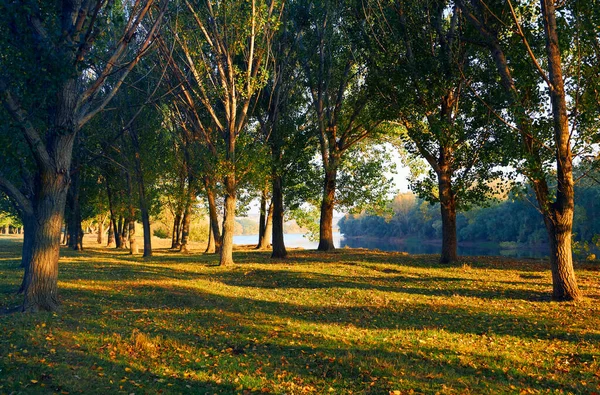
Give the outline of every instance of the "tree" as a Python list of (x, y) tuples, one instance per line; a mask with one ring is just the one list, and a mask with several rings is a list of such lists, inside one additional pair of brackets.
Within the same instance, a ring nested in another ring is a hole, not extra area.
[[(383, 9), (376, 3), (370, 5), (368, 14), (372, 30), (378, 37), (371, 39), (370, 52), (374, 56), (373, 67), (378, 69), (381, 96), (390, 109), (389, 120), (404, 129), (403, 142), (406, 161), (412, 169), (411, 187), (419, 196), (432, 203), (440, 203), (442, 226), (441, 263), (457, 261), (457, 243), (456, 218), (458, 210), (467, 209), (473, 204), (482, 204), (492, 193), (490, 181), (499, 177), (500, 173), (492, 169), (502, 162), (492, 142), (492, 131), (503, 126), (472, 93), (468, 87), (473, 81), (466, 81), (463, 75), (479, 68), (472, 46), (466, 45), (461, 36), (465, 22), (457, 6), (450, 1), (416, 1), (392, 2), (388, 8)], [(421, 159), (427, 163), (429, 171), (422, 169)]]
[(335, 249), (333, 242), (333, 219), (339, 168), (345, 154), (354, 146), (372, 135), (382, 120), (377, 114), (378, 107), (371, 100), (372, 94), (368, 70), (364, 49), (358, 33), (362, 22), (349, 1), (339, 0), (321, 0), (297, 5), (295, 11), (296, 29), (303, 31), (299, 43), (299, 57), (304, 73), (306, 90), (310, 97), (312, 127), (319, 140), (320, 158), (323, 170), (323, 178), (320, 217), (319, 243), (318, 250), (331, 251)]
[[(28, 251), (23, 253), (31, 258), (25, 269), (23, 284), (24, 296), (23, 311), (54, 310), (59, 304), (57, 287), (59, 244), (67, 192), (70, 181), (71, 158), (75, 138), (81, 127), (101, 111), (116, 93), (127, 76), (151, 44), (167, 3), (163, 2), (157, 11), (153, 0), (137, 2), (71, 1), (52, 2), (23, 8), (19, 3), (2, 3), (0, 10), (2, 17), (0, 38), (8, 56), (0, 58), (0, 93), (4, 104), (29, 147), (35, 166), (32, 182), (34, 194), (28, 197), (6, 178), (0, 178), (0, 185), (5, 193), (18, 204), (24, 215)], [(29, 95), (27, 79), (35, 78), (37, 85), (44, 87), (43, 99)], [(111, 42), (112, 35), (102, 35), (106, 29), (122, 32), (116, 42)]]
[[(511, 124), (521, 146), (509, 145), (508, 153), (519, 153), (514, 162), (520, 172), (526, 176), (533, 187), (540, 212), (544, 220), (551, 248), (550, 260), (553, 282), (553, 300), (578, 300), (581, 296), (573, 268), (571, 243), (574, 210), (573, 139), (585, 139), (585, 128), (577, 123), (570, 123), (570, 114), (577, 114), (580, 108), (579, 92), (582, 80), (580, 75), (573, 75), (573, 96), (576, 100), (569, 101), (565, 81), (572, 70), (581, 70), (580, 57), (570, 55), (581, 50), (587, 53), (586, 40), (579, 40), (580, 34), (573, 34), (573, 29), (579, 29), (581, 24), (574, 22), (582, 16), (581, 5), (569, 5), (568, 12), (557, 16), (555, 4), (546, 0), (540, 0), (539, 7), (514, 6), (510, 0), (499, 2), (482, 3), (459, 0), (458, 4), (476, 32), (475, 40), (486, 49), (493, 62), (504, 95), (503, 99)], [(547, 102), (551, 103), (550, 120), (542, 108)], [(573, 24), (566, 20), (573, 17)], [(543, 84), (545, 91), (539, 88)]]
[(251, 104), (255, 102), (268, 74), (265, 66), (273, 33), (277, 29), (280, 1), (218, 2), (208, 0), (199, 3), (185, 2), (189, 12), (187, 28), (178, 31), (178, 43), (185, 59), (181, 67), (189, 71), (193, 78), (185, 80), (188, 86), (210, 117), (210, 125), (200, 118), (195, 120), (205, 136), (210, 136), (209, 128), (215, 128), (218, 137), (224, 144), (225, 157), (224, 162), (225, 174), (223, 182), (225, 190), (225, 207), (220, 264), (227, 265), (233, 264), (233, 235), (238, 181), (236, 177), (236, 142), (247, 126), (251, 109)]

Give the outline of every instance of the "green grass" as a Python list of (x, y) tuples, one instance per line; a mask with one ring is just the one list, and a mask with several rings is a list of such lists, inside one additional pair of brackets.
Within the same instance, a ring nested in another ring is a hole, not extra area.
[[(113, 250), (88, 248), (83, 254), (64, 250), (60, 265), (61, 312), (53, 313), (0, 315), (0, 394), (21, 393), (280, 393), (293, 394), (516, 393), (595, 393), (600, 385), (600, 300), (598, 266), (579, 263), (577, 274), (586, 299), (578, 304), (550, 302), (551, 278), (546, 264), (539, 261), (517, 261), (498, 258), (469, 258), (455, 266), (441, 266), (433, 256), (413, 256), (361, 250), (340, 250), (330, 255), (309, 251), (292, 251), (287, 261), (271, 262), (265, 252), (239, 251), (233, 255), (238, 264), (231, 268), (216, 267), (217, 256), (198, 254), (183, 256), (163, 250), (147, 261)], [(19, 304), (21, 297), (13, 294), (21, 280), (19, 241), (5, 238), (0, 239), (0, 309)]]

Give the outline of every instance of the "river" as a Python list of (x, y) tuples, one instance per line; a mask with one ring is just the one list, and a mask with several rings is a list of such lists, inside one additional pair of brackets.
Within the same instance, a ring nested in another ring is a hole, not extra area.
[[(334, 245), (337, 247), (343, 247), (377, 249), (384, 251), (399, 251), (406, 252), (410, 254), (440, 254), (440, 244), (432, 241), (406, 240), (390, 239), (383, 238), (379, 239), (375, 238), (346, 238), (339, 233), (334, 233)], [(549, 251), (547, 246), (529, 246), (525, 245), (513, 246), (508, 246), (495, 243), (479, 243), (474, 242), (459, 244), (457, 254), (465, 256), (505, 256), (519, 258), (544, 258), (548, 257)], [(312, 241), (302, 234), (285, 234), (284, 236), (286, 247), (293, 248), (316, 249), (318, 245), (318, 241)], [(239, 236), (234, 236), (234, 243), (240, 245), (249, 245), (256, 244), (258, 240), (258, 235), (243, 235)]]

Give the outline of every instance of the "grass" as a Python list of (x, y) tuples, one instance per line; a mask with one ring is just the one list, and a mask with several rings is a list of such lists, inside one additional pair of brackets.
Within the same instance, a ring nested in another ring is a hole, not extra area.
[[(105, 248), (89, 248), (82, 253), (63, 250), (60, 265), (61, 312), (53, 313), (0, 315), (0, 394), (23, 393), (200, 393), (358, 394), (459, 393), (553, 393), (594, 394), (600, 386), (600, 300), (598, 266), (579, 263), (577, 275), (586, 299), (576, 304), (550, 302), (551, 278), (546, 263), (538, 261), (518, 261), (495, 258), (469, 258), (454, 266), (439, 265), (434, 256), (404, 256), (400, 254), (343, 249), (331, 254), (293, 250), (288, 260), (273, 263), (265, 252), (238, 251), (233, 254), (237, 264), (229, 269), (215, 266), (218, 257), (199, 253), (184, 256), (162, 249), (150, 261)], [(0, 308), (17, 305), (22, 299), (13, 293), (21, 281), (19, 239), (0, 238)]]

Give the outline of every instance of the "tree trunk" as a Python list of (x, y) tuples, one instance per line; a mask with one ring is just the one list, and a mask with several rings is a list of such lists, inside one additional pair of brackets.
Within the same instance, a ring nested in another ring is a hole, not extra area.
[(112, 190), (109, 183), (107, 176), (104, 176), (105, 180), (108, 200), (109, 204), (110, 218), (110, 223), (108, 241), (107, 247), (112, 247), (111, 238), (111, 234), (113, 237), (114, 244), (117, 249), (121, 248), (121, 239), (118, 226), (117, 219), (114, 208)]
[(180, 246), (180, 228), (182, 216), (180, 212), (177, 212), (174, 218), (174, 221), (172, 237), (172, 243), (171, 248), (174, 249), (178, 249)]
[(145, 185), (141, 163), (141, 155), (138, 137), (135, 129), (132, 126), (129, 130), (135, 152), (134, 158), (135, 162), (135, 170), (138, 187), (140, 209), (143, 228), (144, 248), (143, 256), (144, 258), (152, 256), (152, 236), (150, 226), (150, 219), (146, 195)]
[(551, 265), (553, 281), (553, 299), (559, 301), (580, 299), (582, 295), (578, 287), (572, 261), (572, 245), (571, 247), (574, 207), (574, 183), (572, 171), (572, 155), (570, 143), (570, 133), (559, 45), (554, 3), (547, 0), (540, 0), (546, 36), (546, 45), (548, 61), (549, 77), (551, 85), (550, 94), (554, 125), (554, 136), (556, 148), (557, 176), (557, 190), (555, 202), (551, 203), (552, 216), (544, 218), (550, 239), (551, 255)]
[(235, 174), (231, 173), (225, 178), (225, 187), (226, 191), (225, 202), (225, 208), (223, 222), (223, 232), (220, 259), (220, 265), (225, 266), (234, 264), (232, 255), (233, 251), (233, 237), (235, 221), (236, 195), (236, 189)]
[(263, 243), (264, 243), (261, 247), (261, 249), (268, 249), (272, 238), (273, 220), (273, 207), (271, 203), (267, 212), (267, 216), (265, 226), (265, 234), (263, 239)]
[(281, 176), (275, 175), (274, 171), (273, 182), (273, 193), (271, 206), (273, 207), (273, 223), (272, 246), (272, 253), (271, 258), (278, 259), (282, 259), (287, 257), (287, 253), (284, 241), (284, 234), (283, 229), (284, 221), (283, 198), (282, 181)]
[(327, 170), (325, 175), (323, 195), (321, 207), (320, 222), (320, 239), (318, 247), (318, 251), (331, 251), (335, 250), (333, 239), (333, 216), (335, 199), (335, 195), (337, 172), (337, 168), (331, 165), (331, 168)]
[(209, 218), (209, 231), (207, 245), (205, 252), (206, 253), (215, 253), (216, 248), (215, 247), (215, 240), (214, 235), (212, 229), (212, 222)]
[[(259, 228), (259, 236), (258, 243), (255, 249), (262, 249), (266, 248), (265, 245), (265, 241), (266, 217), (266, 213), (267, 207), (266, 209), (267, 195), (267, 189), (266, 187), (262, 189), (260, 205)], [(267, 248), (268, 246), (268, 240), (267, 242)]]
[(57, 153), (56, 170), (41, 170), (36, 180), (35, 194), (33, 200), (35, 226), (33, 226), (31, 245), (31, 254), (29, 264), (25, 268), (22, 286), (22, 290), (24, 294), (23, 311), (34, 312), (41, 310), (50, 311), (56, 310), (59, 306), (58, 291), (58, 264), (60, 245), (61, 230), (64, 219), (64, 212), (69, 182), (70, 157), (72, 145), (72, 135), (56, 137), (57, 143), (64, 151)]
[(456, 221), (456, 202), (452, 187), (450, 173), (447, 169), (447, 165), (442, 165), (442, 169), (438, 175), (438, 179), (440, 206), (442, 221), (442, 240), (441, 263), (449, 263), (457, 261), (457, 244)]
[(217, 208), (214, 194), (213, 185), (211, 181), (208, 177), (204, 177), (204, 181), (207, 198), (208, 202), (210, 223), (215, 247), (214, 253), (220, 253), (222, 245), (222, 240), (217, 211)]
[(35, 231), (34, 227), (36, 223), (34, 215), (24, 214), (23, 217), (24, 235), (23, 239), (22, 252), (22, 258), (20, 266), (23, 268), (25, 268), (29, 266), (32, 254), (33, 238)]
[(119, 240), (120, 238), (120, 248), (122, 249), (126, 249), (127, 247), (126, 238), (126, 234), (125, 229), (126, 231), (127, 220), (121, 215), (119, 218), (118, 235)]
[(138, 249), (137, 242), (135, 234), (135, 219), (133, 215), (135, 213), (132, 213), (128, 221), (129, 241), (130, 250), (130, 254), (136, 254), (138, 253)]
[(189, 253), (188, 246), (189, 237), (191, 218), (191, 209), (190, 204), (187, 204), (184, 213), (182, 223), (182, 232), (180, 248), (180, 252), (185, 253)]
[(104, 218), (101, 217), (99, 221), (98, 220), (97, 237), (97, 243), (101, 245), (102, 244), (103, 244), (104, 223)]
[(109, 226), (107, 238), (107, 247), (113, 247), (115, 244), (115, 238), (113, 225), (113, 221), (111, 220), (109, 220)]

